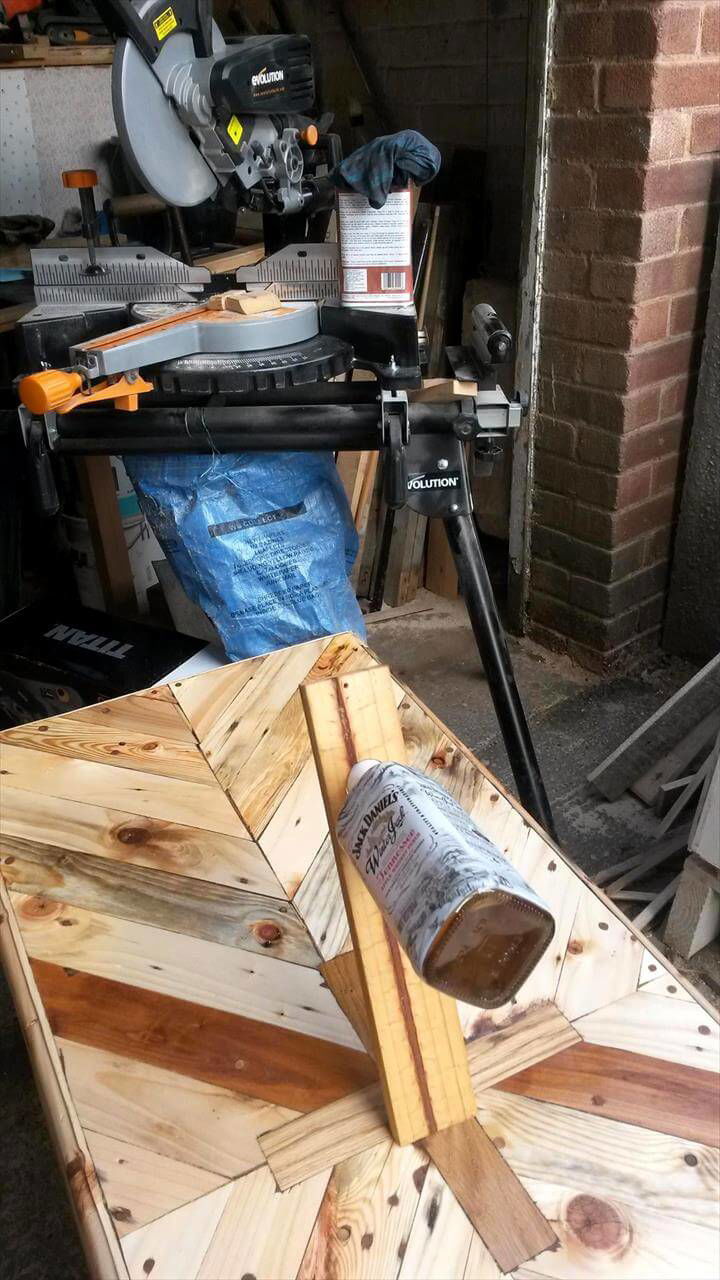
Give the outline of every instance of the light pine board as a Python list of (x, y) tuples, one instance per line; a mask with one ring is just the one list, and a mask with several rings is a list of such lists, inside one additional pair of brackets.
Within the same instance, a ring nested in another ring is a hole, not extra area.
[[(392, 1146), (371, 1062), (360, 1050), (367, 1033), (325, 811), (301, 706), (300, 686), (378, 665), (355, 636), (328, 637), (3, 734), (0, 866), (3, 875), (0, 944), (95, 1273), (162, 1280), (281, 1277), (500, 1280), (502, 1245), (473, 1206), (484, 1240), (426, 1150)], [(493, 1142), (487, 1152), (520, 1183), (561, 1243), (531, 1259), (515, 1229), (515, 1277), (703, 1277), (717, 1270), (715, 1223), (717, 1025), (707, 1004), (543, 835), (467, 748), (405, 688), (392, 682), (407, 759), (446, 786), (548, 901), (558, 928), (547, 958), (511, 1004), (495, 1012), (459, 1007), (480, 1120)], [(463, 1147), (450, 1174), (462, 1192)], [(503, 1201), (517, 1214), (518, 1190), (511, 1182)], [(293, 1184), (280, 1193), (273, 1171)]]

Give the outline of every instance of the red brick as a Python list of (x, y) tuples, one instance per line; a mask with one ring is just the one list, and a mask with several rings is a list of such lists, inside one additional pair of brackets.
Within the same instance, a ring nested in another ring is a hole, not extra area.
[(566, 293), (586, 295), (589, 278), (589, 260), (585, 255), (571, 254), (549, 250), (544, 254), (543, 269), (543, 289), (549, 293)]
[(632, 111), (652, 109), (680, 108), (715, 104), (717, 100), (720, 64), (712, 62), (676, 62), (669, 63), (614, 63), (603, 68), (600, 83), (600, 104), (612, 110), (623, 109)]
[(680, 467), (680, 455), (676, 452), (657, 460), (653, 466), (652, 493), (657, 494), (669, 489), (675, 489), (678, 479)]
[(624, 62), (610, 64), (602, 68), (599, 89), (599, 99), (602, 107), (612, 109), (629, 109), (634, 111), (650, 107), (652, 100), (654, 63)]
[(668, 163), (685, 157), (688, 145), (688, 138), (691, 121), (690, 112), (671, 110), (669, 111), (656, 111), (651, 115), (648, 159), (650, 163)]
[(651, 96), (651, 106), (656, 109), (708, 105), (716, 105), (718, 101), (718, 86), (720, 82), (720, 61), (708, 62), (694, 61), (685, 63), (674, 62), (656, 64)]
[(659, 256), (675, 250), (677, 235), (678, 211), (674, 209), (662, 209), (647, 213), (603, 213), (598, 215), (601, 225), (600, 252), (608, 256), (622, 256), (636, 259)]
[(652, 466), (640, 466), (625, 470), (619, 476), (616, 490), (614, 507), (623, 508), (640, 502), (649, 497), (652, 491)]
[(549, 378), (560, 379), (571, 382), (579, 381), (580, 376), (580, 357), (582, 349), (579, 344), (563, 342), (544, 333), (541, 313), (541, 342), (540, 349), (543, 374)]
[(639, 502), (651, 495), (652, 466), (643, 467), (618, 475), (609, 471), (600, 471), (594, 467), (585, 467), (538, 449), (535, 458), (535, 482), (543, 489), (590, 503), (594, 506), (612, 510)]
[(590, 386), (612, 391), (622, 391), (629, 390), (630, 368), (627, 352), (595, 347), (587, 345), (581, 348), (581, 370), (583, 382)]
[(678, 244), (680, 249), (714, 243), (717, 233), (718, 215), (719, 209), (717, 205), (709, 205), (703, 204), (691, 205), (684, 210), (681, 217)]
[(632, 328), (632, 334), (633, 344), (637, 346), (660, 340), (667, 335), (670, 304), (669, 299), (659, 299), (642, 304), (635, 309), (635, 316)]
[(648, 535), (645, 541), (645, 565), (650, 565), (658, 561), (667, 561), (670, 553), (673, 535), (673, 528), (671, 523), (654, 531)]
[(581, 12), (561, 12), (557, 26), (554, 47), (555, 58), (564, 59), (593, 58), (606, 55), (613, 56), (614, 36), (612, 16), (609, 12)]
[(706, 5), (703, 11), (701, 48), (704, 53), (720, 53), (720, 8), (717, 4), (717, 0), (713, 0), (710, 4)]
[(598, 170), (596, 200), (599, 208), (636, 210), (660, 208), (664, 206), (705, 202), (712, 197), (716, 167), (711, 158), (689, 160), (672, 164), (649, 167), (609, 165)]
[(558, 209), (575, 208), (589, 208), (592, 202), (594, 189), (593, 174), (590, 169), (581, 165), (555, 162), (549, 166), (548, 183), (548, 197), (549, 207)]
[(612, 299), (643, 301), (696, 288), (706, 276), (709, 270), (708, 258), (701, 249), (694, 249), (687, 252), (635, 264), (598, 259), (591, 263), (590, 276), (590, 292), (596, 297)]
[(644, 198), (644, 207), (650, 209), (676, 204), (689, 204), (710, 199), (719, 186), (720, 166), (711, 159), (698, 159), (665, 166), (655, 166), (648, 169), (645, 185)]
[(656, 7), (656, 19), (658, 26), (657, 51), (664, 54), (679, 54), (696, 52), (700, 23), (700, 12), (698, 8), (684, 5), (676, 6), (663, 4)]
[(699, 293), (688, 293), (673, 299), (671, 303), (669, 334), (674, 335), (689, 334), (704, 329), (708, 296), (706, 290)]
[(600, 618), (584, 610), (576, 608), (543, 593), (530, 591), (529, 611), (533, 619), (565, 635), (579, 640), (587, 646), (604, 650), (611, 649), (633, 637), (637, 631), (638, 607), (633, 608), (611, 619)]
[(671, 421), (653, 425), (647, 428), (634, 431), (621, 437), (620, 466), (627, 468), (632, 468), (645, 463), (649, 463), (666, 454), (679, 450), (683, 437), (684, 424), (680, 417)]
[(536, 520), (552, 529), (568, 530), (572, 527), (574, 504), (572, 499), (562, 495), (546, 491), (535, 485), (533, 500), (533, 509)]
[(660, 394), (659, 420), (662, 422), (677, 415), (687, 415), (691, 410), (696, 390), (697, 376), (692, 374), (683, 374), (683, 375), (664, 385)]
[(532, 547), (533, 554), (560, 565), (574, 573), (588, 576), (603, 582), (613, 582), (646, 565), (646, 541), (644, 537), (614, 548), (603, 548), (581, 540), (564, 531), (550, 529), (534, 522)]
[[(543, 412), (560, 416), (621, 434), (656, 421), (659, 413), (660, 389), (656, 387), (647, 388), (631, 396), (623, 396), (613, 393), (542, 377), (540, 389), (540, 402)], [(547, 368), (541, 355), (541, 373), (547, 373)]]
[(642, 604), (638, 612), (638, 619), (637, 628), (639, 634), (658, 631), (665, 612), (666, 596), (664, 591)]
[(570, 575), (568, 571), (548, 562), (533, 557), (531, 564), (531, 581), (532, 589), (555, 596), (560, 599), (567, 599), (569, 587)]
[(550, 209), (548, 214), (546, 232), (548, 245), (563, 250), (596, 251), (600, 249), (602, 229), (600, 221), (595, 211), (582, 209), (574, 210)]
[(554, 65), (551, 76), (551, 107), (555, 112), (571, 111), (594, 108), (596, 93), (596, 67), (591, 63)]
[(540, 414), (537, 419), (535, 430), (535, 442), (538, 447), (567, 458), (572, 458), (575, 452), (576, 430), (572, 424), (552, 417)]
[(627, 346), (631, 336), (632, 313), (629, 307), (576, 298), (547, 295), (543, 298), (542, 319), (543, 331), (579, 341), (623, 347)]
[(660, 526), (665, 525), (671, 521), (674, 513), (675, 497), (674, 492), (665, 492), (635, 506), (627, 508), (613, 516), (614, 525), (613, 532), (614, 540), (620, 542), (633, 539)]
[(553, 157), (580, 160), (591, 158), (595, 161), (647, 160), (650, 137), (650, 124), (646, 117), (617, 117), (598, 115), (593, 117), (580, 117), (570, 116), (556, 117), (551, 121), (550, 152)]
[(667, 575), (667, 564), (659, 563), (641, 569), (619, 581), (609, 584), (598, 583), (591, 579), (580, 576), (571, 577), (569, 587), (569, 601), (576, 606), (604, 617), (614, 617), (639, 604), (649, 597), (654, 597), (658, 590), (664, 587)]
[(635, 389), (676, 376), (694, 367), (699, 359), (701, 344), (697, 335), (689, 337), (685, 336), (669, 340), (639, 353), (630, 355), (628, 362), (628, 390)]
[(720, 110), (695, 111), (692, 116), (690, 142), (690, 151), (695, 154), (702, 154), (720, 151)]
[(576, 455), (579, 460), (592, 466), (614, 471), (619, 471), (621, 462), (623, 437), (616, 433), (581, 425), (577, 429), (577, 438)]

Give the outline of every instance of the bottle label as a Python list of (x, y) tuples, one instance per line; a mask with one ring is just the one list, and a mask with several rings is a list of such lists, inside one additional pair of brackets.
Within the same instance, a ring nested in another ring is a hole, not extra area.
[(472, 894), (502, 890), (547, 913), (547, 907), (517, 871), (443, 787), (412, 767), (389, 763), (372, 766), (351, 791), (337, 821), (337, 835), (381, 910), (391, 919), (413, 967), (422, 974), (429, 951), (442, 925)]

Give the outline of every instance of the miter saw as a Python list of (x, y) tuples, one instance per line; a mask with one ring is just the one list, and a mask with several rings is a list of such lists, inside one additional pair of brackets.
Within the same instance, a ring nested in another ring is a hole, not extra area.
[[(395, 510), (406, 504), (422, 514), (443, 518), (521, 799), (551, 834), (553, 823), (474, 523), (467, 457), (486, 467), (520, 421), (521, 408), (498, 387), (494, 367), (509, 356), (511, 337), (491, 308), (475, 308), (471, 346), (448, 351), (456, 375), (443, 402), (413, 401), (407, 391), (422, 386), (418, 334), (413, 308), (364, 309), (341, 305), (334, 296), (333, 246), (313, 244), (312, 216), (330, 207), (339, 144), (312, 120), (313, 74), (308, 40), (302, 36), (251, 37), (226, 44), (212, 20), (207, 0), (132, 4), (124, 0), (97, 0), (101, 16), (118, 38), (112, 78), (114, 114), (124, 151), (144, 187), (173, 205), (195, 205), (232, 180), (246, 205), (264, 214), (267, 240), (281, 256), (268, 258), (237, 288), (213, 294), (211, 282), (191, 277), (169, 282), (189, 289), (183, 301), (148, 302), (135, 275), (143, 251), (129, 245), (125, 276), (114, 251), (98, 249), (70, 263), (78, 287), (110, 284), (131, 294), (106, 302), (100, 319), (91, 300), (39, 308), (23, 321), (31, 373), (19, 383), (24, 436), (35, 457), (46, 462), (51, 454), (137, 454), (296, 450), (383, 450), (387, 510), (374, 595), (381, 597)], [(372, 371), (374, 381), (350, 382), (357, 368)], [(107, 306), (119, 308), (108, 324)]]

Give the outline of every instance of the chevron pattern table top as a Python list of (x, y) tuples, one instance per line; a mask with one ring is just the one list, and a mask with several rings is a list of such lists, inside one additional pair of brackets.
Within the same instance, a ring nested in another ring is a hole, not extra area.
[(386, 1128), (374, 1064), (363, 1043), (364, 1019), (339, 883), (299, 692), (300, 684), (378, 663), (356, 637), (340, 634), (0, 734), (0, 945), (5, 966), (93, 1275), (158, 1280), (433, 1280), (515, 1277), (716, 1278), (719, 1024), (707, 1004), (554, 846), (463, 745), (404, 687), (394, 685), (409, 761), (443, 782), (549, 903), (556, 920), (555, 941), (514, 1002), (493, 1012), (459, 1007), (478, 1107), (467, 1134), (474, 1154), (468, 1169), (445, 1142), (396, 1147)]

